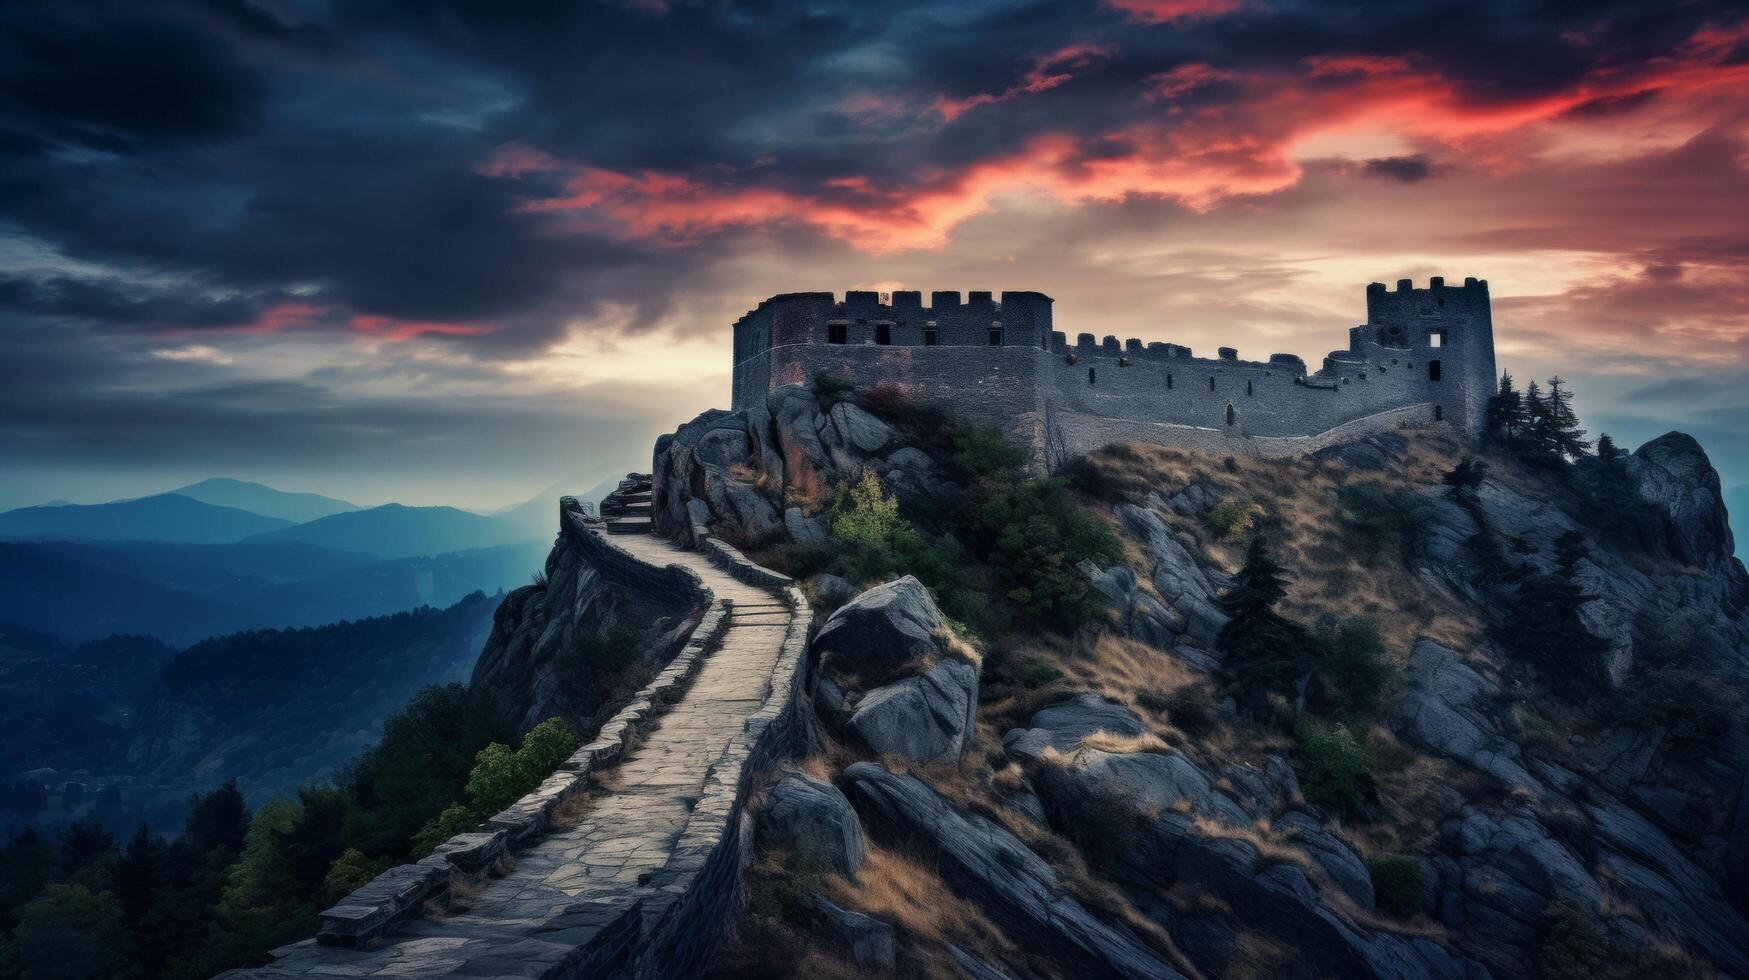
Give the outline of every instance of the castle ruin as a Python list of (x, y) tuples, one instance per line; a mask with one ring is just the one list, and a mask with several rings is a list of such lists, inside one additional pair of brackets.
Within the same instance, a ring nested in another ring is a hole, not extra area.
[(1240, 360), (1235, 349), (1220, 347), (1217, 358), (1197, 357), (1185, 346), (1079, 333), (1074, 343), (1053, 327), (1052, 298), (1031, 291), (979, 292), (934, 291), (926, 307), (919, 291), (824, 293), (791, 293), (768, 298), (734, 325), (733, 409), (762, 405), (767, 390), (828, 374), (863, 385), (891, 382), (917, 401), (1002, 430), (1032, 451), (1035, 461), (1048, 466), (1111, 442), (1138, 442), (1260, 456), (1296, 455), (1393, 427), (1448, 425), (1472, 436), (1479, 434), (1496, 377), (1488, 283), (1471, 277), (1456, 287), (1435, 276), (1425, 289), (1401, 279), (1393, 290), (1378, 282), (1367, 286), (1367, 322), (1349, 330), (1348, 348), (1330, 353), (1315, 373), (1295, 354), (1274, 354), (1264, 361)]

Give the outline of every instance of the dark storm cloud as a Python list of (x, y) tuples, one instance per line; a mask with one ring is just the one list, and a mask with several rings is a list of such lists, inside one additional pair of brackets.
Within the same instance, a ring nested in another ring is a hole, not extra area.
[[(40, 2), (0, 6), (0, 245), (0, 456), (105, 454), (256, 453), (271, 445), (368, 457), (371, 441), (425, 446), (448, 430), (494, 452), (493, 427), (558, 435), (560, 410), (490, 400), (360, 395), (365, 387), (487, 385), (489, 368), (532, 358), (575, 330), (713, 332), (747, 289), (748, 269), (821, 288), (814, 269), (887, 271), (886, 256), (926, 249), (932, 276), (992, 267), (933, 251), (963, 233), (996, 257), (1009, 247), (990, 201), (1013, 189), (1035, 190), (1066, 214), (1048, 236), (1053, 269), (1073, 268), (1127, 306), (1117, 274), (1094, 266), (1110, 241), (1137, 245), (1206, 216), (1247, 232), (1152, 276), (1199, 315), (1298, 325), (1316, 312), (1209, 298), (1285, 275), (1268, 221), (1347, 194), (1435, 196), (1483, 179), (1441, 135), (1497, 137), (1496, 110), (1574, 121), (1629, 119), (1680, 98), (1683, 75), (1743, 57), (1726, 4), (1209, 2), (1191, 17), (1149, 16), (1147, 1), (1025, 0), (956, 3), (416, 0), (173, 0), (152, 4)], [(1693, 178), (1687, 191), (1625, 165), (1572, 195), (1520, 180), (1507, 189), (1523, 221), (1446, 228), (1455, 200), (1413, 227), (1511, 252), (1582, 248), (1629, 253), (1647, 272), (1524, 303), (1548, 337), (1577, 316), (1619, 339), (1667, 326), (1677, 310), (1719, 324), (1743, 314), (1728, 302), (1745, 269), (1712, 231), (1630, 247), (1617, 245), (1704, 193), (1722, 201), (1741, 191), (1740, 140), (1722, 131), (1649, 156), (1642, 166)], [(420, 335), (443, 348), (429, 362), (310, 367), (295, 380), (238, 379), (214, 354), (171, 346), (338, 339), (351, 330), (383, 343)], [(1362, 116), (1388, 104), (1400, 143), (1302, 166), (1293, 148), (1324, 122)], [(542, 166), (492, 167), (510, 148)]]
[(1405, 183), (1415, 183), (1426, 179), (1434, 174), (1434, 166), (1427, 157), (1420, 155), (1412, 156), (1397, 156), (1369, 159), (1363, 162), (1363, 172), (1366, 176), (1393, 180)]
[[(1190, 65), (1213, 65), (1209, 79), (1178, 94), (1185, 108), (1232, 97), (1230, 76), (1292, 68), (1324, 55), (1393, 57), (1444, 78), (1476, 104), (1559, 91), (1599, 65), (1630, 66), (1668, 51), (1711, 16), (1705, 4), (1649, 13), (1632, 5), (1274, 5), (1151, 28), (1117, 10), (1077, 1), (954, 5), (615, 3), (355, 0), (333, 8), (208, 0), (159, 6), (20, 3), (4, 14), (2, 147), (13, 155), (0, 178), (0, 205), (13, 225), (73, 258), (191, 282), (186, 297), (87, 299), (96, 322), (162, 325), (184, 306), (189, 327), (231, 323), (296, 287), (343, 325), (350, 315), (491, 325), (468, 344), (521, 351), (548, 342), (564, 322), (613, 302), (639, 311), (633, 323), (649, 323), (736, 247), (736, 230), (704, 220), (677, 250), (588, 227), (565, 234), (515, 208), (540, 186), (482, 176), (475, 169), (499, 146), (515, 142), (613, 173), (699, 175), (718, 190), (773, 188), (855, 208), (882, 208), (838, 186), (849, 178), (870, 189), (930, 188), (984, 162), (1015, 155), (1041, 134), (1075, 135), (1079, 145), (1047, 164), (1072, 178), (1086, 167), (1156, 152), (1135, 142), (1134, 124), (1159, 125), (1161, 107), (1147, 100), (1148, 80)], [(73, 314), (74, 284), (43, 282), (15, 303)], [(1433, 172), (1422, 157), (1367, 160), (1363, 173), (1410, 182)], [(1311, 85), (1345, 85), (1341, 71), (1316, 76)], [(1602, 112), (1603, 98), (1572, 111)]]

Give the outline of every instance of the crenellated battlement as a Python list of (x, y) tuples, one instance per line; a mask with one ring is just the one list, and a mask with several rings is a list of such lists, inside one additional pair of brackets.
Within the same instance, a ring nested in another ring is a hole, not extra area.
[[(1052, 444), (1073, 445), (1114, 424), (1125, 437), (1175, 444), (1186, 430), (1217, 434), (1236, 451), (1258, 451), (1267, 439), (1276, 447), (1336, 430), (1352, 434), (1361, 419), (1455, 423), (1467, 432), (1479, 432), (1495, 373), (1488, 283), (1475, 277), (1453, 286), (1436, 276), (1423, 288), (1406, 279), (1366, 287), (1366, 322), (1349, 329), (1347, 346), (1326, 356), (1315, 372), (1295, 353), (1272, 353), (1263, 361), (1241, 359), (1236, 348), (1220, 347), (1211, 358), (1180, 344), (1084, 332), (1054, 330), (1052, 298), (1034, 291), (933, 291), (905, 290), (789, 293), (765, 300), (735, 323), (735, 407), (753, 406), (773, 387), (807, 382), (823, 371), (862, 384), (891, 383), (960, 414), (1023, 434), (1044, 457)], [(1071, 424), (1081, 435), (1050, 434)]]

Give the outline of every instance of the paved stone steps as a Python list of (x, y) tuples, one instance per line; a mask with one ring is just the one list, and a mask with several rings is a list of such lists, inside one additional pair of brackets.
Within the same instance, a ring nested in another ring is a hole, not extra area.
[[(553, 828), (528, 848), (516, 852), (509, 873), (483, 882), (445, 916), (415, 919), (389, 934), (377, 948), (364, 950), (322, 946), (309, 939), (281, 950), (278, 962), (244, 973), (251, 978), (331, 976), (540, 977), (575, 973), (578, 945), (596, 936), (639, 896), (650, 876), (668, 863), (696, 803), (704, 794), (710, 768), (771, 692), (771, 678), (791, 626), (792, 608), (770, 591), (738, 581), (698, 552), (686, 551), (648, 533), (649, 521), (609, 521), (617, 545), (652, 565), (679, 564), (696, 572), (716, 597), (731, 602), (730, 623), (681, 698), (627, 753), (619, 765), (603, 772), (571, 826)], [(642, 522), (642, 534), (629, 529)]]

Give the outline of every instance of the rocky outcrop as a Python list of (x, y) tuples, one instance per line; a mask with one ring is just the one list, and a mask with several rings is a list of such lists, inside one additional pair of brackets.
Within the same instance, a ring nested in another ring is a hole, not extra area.
[(1391, 707), (1391, 716), (1403, 738), (1435, 754), (1458, 759), (1511, 785), (1538, 790), (1543, 786), (1522, 764), (1522, 748), (1501, 733), (1496, 722), (1503, 697), (1497, 686), (1460, 661), (1457, 653), (1427, 640), (1418, 641), (1405, 668), (1403, 696)]
[(922, 764), (956, 759), (966, 750), (975, 731), (978, 680), (977, 669), (964, 661), (945, 660), (916, 676), (907, 677), (868, 691), (856, 700), (847, 725), (876, 753), (900, 755)]
[(1149, 580), (1158, 599), (1129, 588), (1120, 609), (1127, 609), (1127, 615), (1142, 622), (1131, 631), (1158, 646), (1168, 646), (1152, 638), (1184, 634), (1206, 645), (1211, 644), (1228, 619), (1219, 609), (1218, 599), (1225, 586), (1224, 576), (1200, 565), (1177, 538), (1169, 525), (1154, 511), (1131, 503), (1117, 505), (1117, 515), (1143, 548), (1149, 563)]
[(1181, 974), (1125, 928), (1102, 921), (1066, 892), (1052, 867), (1010, 833), (983, 816), (961, 813), (915, 777), (896, 775), (872, 763), (856, 763), (845, 772), (851, 798), (871, 824), (890, 837), (924, 849), (955, 886), (977, 896), (983, 905), (1014, 926), (1014, 934), (1046, 950), (1072, 959), (1101, 972), (1136, 978), (1182, 978)]
[[(475, 666), (471, 687), (506, 726), (522, 731), (549, 717), (560, 717), (577, 732), (593, 732), (615, 699), (597, 685), (613, 681), (613, 675), (586, 670), (586, 658), (600, 656), (634, 664), (616, 684), (623, 694), (638, 689), (678, 650), (702, 613), (705, 594), (695, 574), (675, 566), (657, 570), (638, 561), (593, 530), (573, 499), (561, 508), (561, 530), (548, 557), (543, 582), (520, 588), (507, 595), (494, 615), (492, 631)], [(623, 650), (606, 650), (608, 643), (629, 646), (635, 652), (628, 658)]]
[(1643, 445), (1625, 460), (1639, 497), (1656, 508), (1664, 518), (1672, 552), (1679, 559), (1705, 569), (1721, 568), (1734, 561), (1735, 545), (1721, 491), (1720, 478), (1697, 441), (1686, 433), (1670, 432)]
[(864, 679), (878, 683), (910, 665), (945, 654), (942, 635), (947, 629), (945, 618), (929, 592), (914, 576), (906, 576), (863, 592), (836, 610), (827, 620), (814, 639), (813, 648), (821, 670), (844, 679)]
[(946, 621), (927, 589), (913, 577), (907, 576), (861, 593), (835, 611), (814, 639), (812, 649), (819, 667), (815, 697), (829, 723), (878, 753), (899, 755), (923, 764), (957, 758), (968, 748), (974, 733), (978, 695), (978, 667), (964, 659), (964, 647), (952, 638)]
[(757, 841), (762, 847), (781, 842), (792, 846), (805, 860), (821, 860), (836, 873), (852, 876), (861, 865), (865, 851), (863, 830), (848, 802), (835, 786), (802, 773), (789, 773), (772, 787), (756, 821)]
[(702, 526), (743, 546), (782, 540), (809, 547), (824, 547), (826, 527), (820, 515), (836, 486), (857, 481), (865, 471), (876, 474), (907, 516), (927, 522), (955, 492), (941, 467), (928, 454), (906, 442), (892, 424), (851, 402), (840, 402), (823, 411), (813, 390), (798, 384), (771, 389), (762, 403), (738, 412), (709, 411), (657, 441), (653, 466), (653, 519), (658, 532), (692, 542)]

